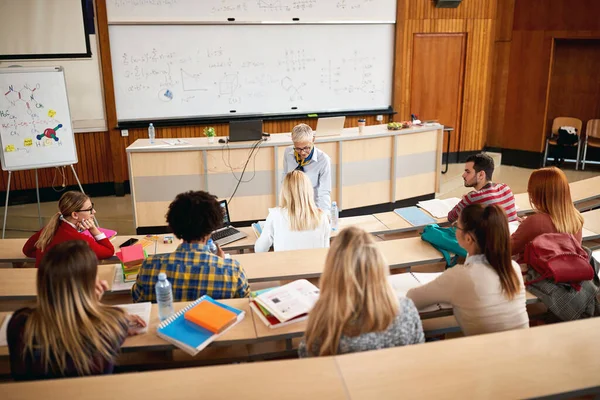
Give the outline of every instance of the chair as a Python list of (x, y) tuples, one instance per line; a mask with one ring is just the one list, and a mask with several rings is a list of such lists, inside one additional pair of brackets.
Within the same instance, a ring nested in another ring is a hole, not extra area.
[(587, 122), (586, 127), (584, 146), (582, 162), (582, 170), (585, 170), (585, 165), (588, 145), (594, 147), (600, 147), (600, 119), (592, 119)]
[(553, 122), (550, 135), (546, 139), (544, 154), (543, 165), (545, 168), (547, 159), (549, 146), (552, 145), (556, 146), (558, 138), (558, 131), (561, 126), (571, 126), (576, 128), (579, 139), (575, 145), (577, 145), (576, 170), (578, 169), (579, 165), (580, 152), (581, 148), (580, 143), (582, 124), (582, 122), (580, 119), (568, 117), (558, 117), (553, 120)]

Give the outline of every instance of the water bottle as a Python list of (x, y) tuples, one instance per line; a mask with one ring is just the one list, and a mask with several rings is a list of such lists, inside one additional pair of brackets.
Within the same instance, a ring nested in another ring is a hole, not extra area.
[(167, 279), (166, 273), (160, 273), (158, 277), (158, 281), (155, 287), (157, 300), (159, 317), (160, 321), (163, 321), (172, 316), (174, 312), (173, 305), (173, 297), (171, 285)]
[(331, 226), (334, 231), (338, 230), (339, 211), (337, 205), (338, 204), (334, 201), (331, 206)]
[(207, 242), (207, 245), (210, 252), (216, 255), (218, 253), (218, 249), (212, 238), (209, 238)]
[(150, 144), (154, 144), (155, 142), (155, 129), (152, 122), (151, 124), (150, 122), (148, 129), (148, 136), (150, 140)]

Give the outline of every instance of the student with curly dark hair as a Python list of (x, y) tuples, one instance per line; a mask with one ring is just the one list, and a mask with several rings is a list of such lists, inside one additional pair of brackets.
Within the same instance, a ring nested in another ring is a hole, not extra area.
[(217, 255), (211, 253), (206, 245), (211, 233), (223, 224), (223, 212), (215, 196), (203, 191), (191, 191), (178, 195), (170, 205), (166, 217), (166, 221), (176, 237), (183, 240), (174, 253), (150, 256), (144, 261), (132, 290), (133, 302), (156, 301), (155, 286), (159, 273), (164, 272), (172, 285), (174, 301), (192, 301), (206, 294), (216, 299), (247, 297), (249, 293), (249, 286), (243, 269), (237, 261), (224, 258), (224, 254), (219, 247)]

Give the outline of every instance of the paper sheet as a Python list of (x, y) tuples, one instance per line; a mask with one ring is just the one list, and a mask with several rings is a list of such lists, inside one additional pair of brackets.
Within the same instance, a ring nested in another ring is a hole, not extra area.
[(0, 346), (8, 346), (7, 339), (7, 330), (8, 324), (12, 316), (12, 313), (11, 313), (5, 317), (0, 328)]
[(120, 265), (116, 265), (115, 270), (112, 287), (112, 292), (122, 292), (131, 291), (132, 285), (133, 287), (134, 282), (124, 282), (124, 279), (121, 267)]
[(135, 303), (131, 304), (117, 305), (119, 307), (125, 310), (129, 314), (133, 315), (137, 315), (141, 318), (146, 322), (146, 327), (136, 329), (140, 333), (146, 333), (150, 324), (151, 306), (151, 302), (146, 302), (142, 303)]
[(444, 200), (438, 199), (434, 199), (425, 201), (421, 201), (417, 203), (417, 207), (418, 206), (426, 211), (436, 218), (443, 218), (447, 217), (448, 213), (460, 202), (460, 198), (449, 198)]

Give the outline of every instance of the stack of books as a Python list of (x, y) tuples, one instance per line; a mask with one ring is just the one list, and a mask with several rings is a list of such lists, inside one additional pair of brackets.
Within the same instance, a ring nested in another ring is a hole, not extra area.
[(157, 335), (193, 356), (197, 354), (206, 347), (213, 341), (243, 320), (245, 316), (245, 312), (229, 306), (213, 299), (209, 295), (204, 295), (160, 324), (157, 330)]
[(123, 282), (130, 282), (135, 281), (139, 272), (141, 266), (144, 260), (147, 256), (143, 246), (139, 244), (130, 246), (122, 247), (120, 251), (116, 253), (117, 258), (120, 260), (123, 272)]
[(317, 301), (319, 294), (319, 289), (314, 285), (306, 280), (302, 279), (290, 283), (280, 287), (270, 288), (252, 292), (250, 306), (253, 311), (266, 326), (272, 329), (281, 327), (306, 320), (309, 312)]

